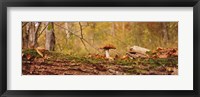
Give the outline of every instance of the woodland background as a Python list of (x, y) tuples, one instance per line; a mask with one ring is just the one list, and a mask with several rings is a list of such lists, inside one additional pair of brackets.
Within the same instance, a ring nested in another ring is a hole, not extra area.
[[(85, 55), (89, 53), (98, 53), (102, 51), (98, 48), (105, 45), (110, 44), (114, 45), (117, 50), (113, 50), (110, 54), (117, 54), (121, 55), (125, 53), (129, 48), (135, 45), (139, 46), (153, 50), (159, 47), (167, 48), (172, 47), (178, 47), (178, 22), (22, 22), (23, 29), (22, 33), (23, 37), (23, 49), (28, 48), (43, 47), (49, 50), (53, 50), (59, 52), (76, 55)], [(28, 33), (32, 31), (34, 33)]]

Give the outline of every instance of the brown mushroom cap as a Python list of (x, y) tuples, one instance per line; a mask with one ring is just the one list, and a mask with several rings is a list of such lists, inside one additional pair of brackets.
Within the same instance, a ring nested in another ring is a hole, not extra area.
[(103, 47), (99, 48), (102, 49), (107, 50), (112, 49), (116, 49), (116, 47), (113, 47), (115, 46), (108, 44), (110, 45), (107, 45)]

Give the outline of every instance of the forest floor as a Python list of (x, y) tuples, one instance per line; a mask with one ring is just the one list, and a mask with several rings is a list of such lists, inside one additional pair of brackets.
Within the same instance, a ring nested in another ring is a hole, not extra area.
[(177, 75), (178, 73), (178, 55), (173, 55), (179, 51), (173, 51), (172, 49), (168, 49), (163, 51), (150, 52), (148, 58), (135, 58), (131, 59), (129, 58), (125, 59), (117, 58), (113, 60), (109, 60), (104, 58), (87, 56), (85, 57), (81, 57), (64, 54), (59, 53), (51, 52), (51, 57), (47, 58), (43, 58), (38, 56), (35, 50), (27, 50), (25, 51), (23, 56), (22, 57), (22, 71), (23, 75)]

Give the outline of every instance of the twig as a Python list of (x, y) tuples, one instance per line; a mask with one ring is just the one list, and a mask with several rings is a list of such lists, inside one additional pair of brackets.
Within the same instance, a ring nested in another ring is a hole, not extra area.
[(22, 26), (22, 28), (26, 26), (28, 23), (29, 22), (25, 22)]
[(88, 53), (89, 51), (86, 46), (85, 42), (82, 40), (83, 38), (82, 26), (80, 22), (79, 23), (80, 30), (81, 36), (81, 38), (80, 39), (85, 48)]
[[(75, 34), (71, 31), (66, 28), (59, 25), (55, 23), (53, 24), (55, 25), (65, 30), (66, 30), (73, 35), (79, 38), (82, 38), (80, 36)], [(99, 49), (96, 48), (91, 45), (87, 40), (83, 38), (82, 40), (84, 41), (93, 48), (99, 52), (100, 52)], [(83, 29), (82, 28), (82, 30), (83, 30)]]
[(48, 25), (48, 22), (45, 27), (43, 29), (39, 34), (37, 38), (38, 39), (43, 32), (44, 32)]
[(117, 38), (116, 38), (112, 35), (108, 33), (104, 32), (105, 34), (109, 35), (115, 39), (126, 45), (128, 44), (124, 42)]

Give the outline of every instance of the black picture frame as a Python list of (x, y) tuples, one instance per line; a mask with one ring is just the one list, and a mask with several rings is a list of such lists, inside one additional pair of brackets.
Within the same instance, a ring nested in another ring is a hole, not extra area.
[[(200, 68), (199, 59), (198, 59), (200, 54), (199, 50), (200, 32), (200, 0), (95, 0), (41, 0), (1, 0), (0, 3), (0, 95), (3, 97), (87, 97), (123, 97), (200, 97), (200, 93), (199, 89), (200, 85)], [(193, 85), (194, 89), (192, 90), (115, 90), (75, 90), (60, 91), (40, 90), (35, 91), (27, 90), (7, 90), (7, 7), (193, 7), (193, 18), (194, 28), (193, 35), (193, 60), (194, 64), (193, 73)]]

